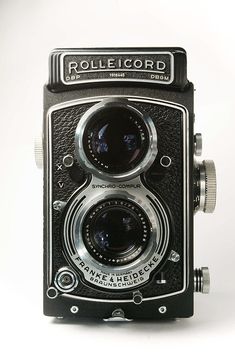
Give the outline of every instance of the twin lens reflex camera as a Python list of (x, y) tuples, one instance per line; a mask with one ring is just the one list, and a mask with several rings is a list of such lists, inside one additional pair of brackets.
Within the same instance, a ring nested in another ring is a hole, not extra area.
[(44, 314), (56, 317), (99, 318), (107, 321), (188, 317), (193, 315), (193, 300), (194, 292), (208, 293), (209, 289), (209, 272), (207, 267), (193, 268), (193, 218), (196, 211), (213, 212), (215, 206), (216, 182), (214, 162), (210, 160), (199, 161), (196, 157), (201, 155), (202, 143), (201, 134), (194, 134), (193, 84), (187, 80), (186, 65), (186, 51), (181, 48), (102, 48), (98, 49), (55, 49), (49, 56), (49, 79), (44, 88), (44, 114), (42, 138), (36, 142), (36, 159), (38, 165), (43, 165), (44, 175)]

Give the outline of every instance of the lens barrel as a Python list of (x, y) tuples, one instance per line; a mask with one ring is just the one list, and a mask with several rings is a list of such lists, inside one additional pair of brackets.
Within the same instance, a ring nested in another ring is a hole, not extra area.
[(128, 100), (122, 100), (114, 99), (112, 100), (104, 100), (90, 108), (82, 117), (77, 127), (75, 138), (75, 146), (77, 159), (84, 168), (93, 174), (105, 180), (128, 180), (138, 175), (151, 165), (157, 154), (157, 138), (155, 126), (150, 118), (145, 116), (133, 106), (130, 106)]
[(132, 202), (120, 199), (114, 199), (101, 202), (89, 210), (84, 220), (82, 227), (83, 241), (88, 251), (95, 259), (104, 264), (108, 264), (114, 266), (120, 266), (135, 261), (145, 250), (150, 237), (151, 227), (147, 216), (144, 211)]
[(104, 110), (102, 110), (94, 114), (93, 118), (86, 126), (83, 137), (83, 144), (86, 156), (95, 167), (102, 171), (111, 173), (125, 173), (135, 168), (140, 162), (146, 154), (149, 146), (149, 137), (147, 128), (141, 117), (136, 113), (127, 108), (119, 107), (108, 107)]

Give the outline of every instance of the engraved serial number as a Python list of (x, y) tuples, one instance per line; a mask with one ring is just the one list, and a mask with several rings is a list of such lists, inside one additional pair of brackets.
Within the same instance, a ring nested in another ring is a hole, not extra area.
[(111, 73), (108, 75), (112, 78), (125, 78), (125, 73)]

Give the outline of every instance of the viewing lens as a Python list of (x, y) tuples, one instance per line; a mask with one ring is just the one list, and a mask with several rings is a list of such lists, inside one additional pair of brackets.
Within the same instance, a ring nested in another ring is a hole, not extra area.
[(134, 169), (141, 161), (145, 156), (148, 150), (149, 144), (149, 137), (146, 125), (141, 116), (133, 110), (123, 107), (107, 107), (94, 114), (84, 131), (83, 142), (84, 149), (88, 159), (99, 169), (109, 173), (117, 173), (119, 174)]
[(132, 203), (128, 201), (118, 200), (112, 200), (110, 201), (103, 202), (91, 209), (85, 220), (83, 227), (83, 238), (86, 246), (91, 255), (101, 262), (106, 264), (117, 265), (122, 265), (135, 260), (145, 250), (150, 234), (150, 226), (147, 217), (143, 211)]

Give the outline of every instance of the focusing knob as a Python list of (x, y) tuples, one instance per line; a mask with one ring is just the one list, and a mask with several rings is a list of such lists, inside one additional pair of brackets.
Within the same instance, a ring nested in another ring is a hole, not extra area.
[(196, 164), (195, 167), (196, 176), (195, 185), (195, 191), (194, 204), (195, 210), (200, 210), (206, 213), (211, 213), (214, 211), (216, 203), (216, 172), (214, 162), (211, 160), (205, 160)]
[(210, 278), (209, 271), (208, 267), (202, 267), (200, 268), (196, 268), (194, 271), (194, 292), (200, 292), (204, 294), (208, 294), (210, 290)]
[(35, 160), (36, 164), (39, 169), (42, 169), (43, 165), (43, 153), (42, 138), (41, 133), (40, 135), (35, 137), (34, 146), (34, 150)]

